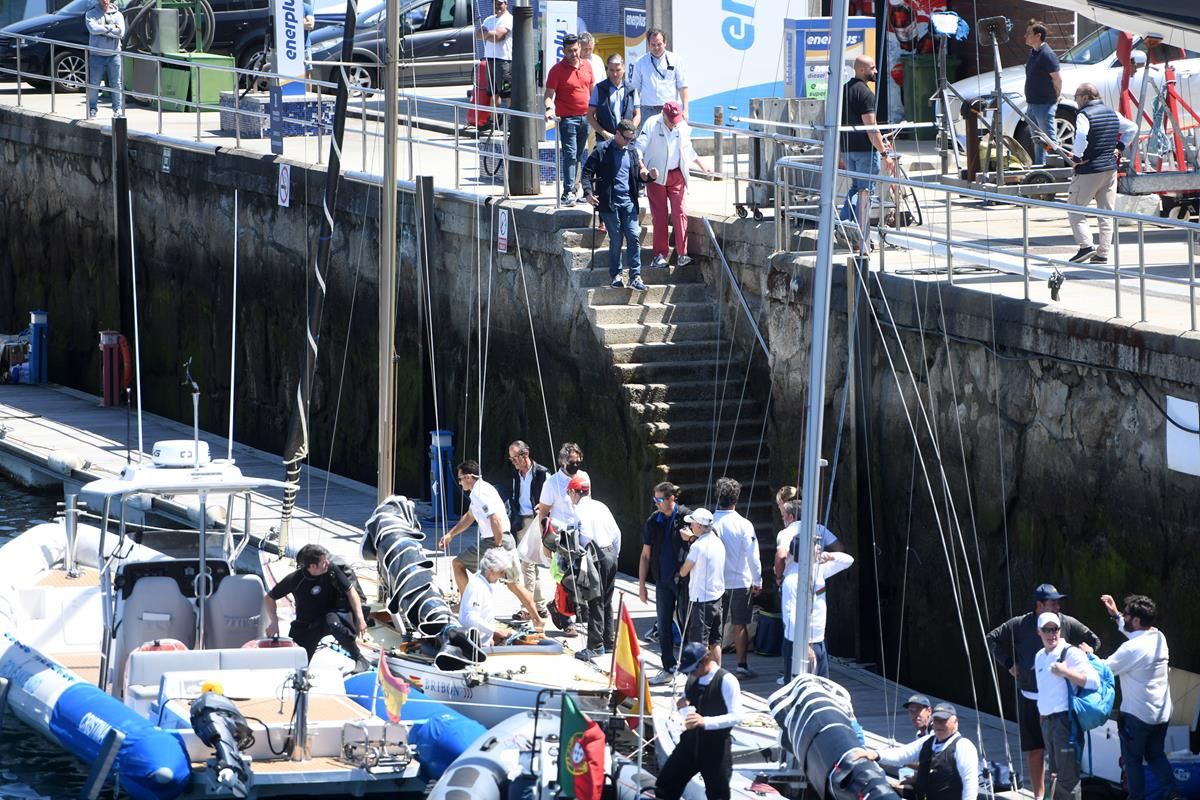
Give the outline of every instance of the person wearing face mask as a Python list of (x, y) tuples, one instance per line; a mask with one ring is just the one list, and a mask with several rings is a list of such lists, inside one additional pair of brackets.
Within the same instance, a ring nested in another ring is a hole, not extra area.
[[(855, 172), (879, 175), (881, 163), (891, 169), (891, 158), (881, 134), (876, 127), (876, 98), (868, 83), (877, 81), (878, 75), (874, 59), (869, 56), (861, 55), (854, 60), (854, 76), (844, 87), (842, 118), (842, 128), (866, 127), (866, 130), (850, 130), (842, 133), (841, 148), (846, 169)], [(860, 192), (871, 189), (871, 181), (854, 177), (839, 215), (841, 220), (857, 220), (857, 200)]]
[(540, 528), (544, 530), (546, 519), (553, 520), (556, 525), (570, 526), (577, 522), (577, 515), (566, 490), (573, 476), (579, 475), (590, 482), (590, 477), (582, 468), (584, 457), (581, 447), (573, 442), (566, 442), (560, 448), (558, 454), (559, 470), (554, 474), (546, 478), (542, 486), (536, 511)]

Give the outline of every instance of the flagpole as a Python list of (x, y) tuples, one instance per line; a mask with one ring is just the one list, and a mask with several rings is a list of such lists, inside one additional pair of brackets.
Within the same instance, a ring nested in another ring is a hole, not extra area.
[(616, 659), (620, 641), (620, 630), (625, 606), (624, 593), (618, 590), (620, 602), (615, 622), (616, 634), (609, 673), (609, 688), (612, 689), (614, 685), (615, 679)]
[(643, 758), (643, 752), (645, 748), (644, 721), (644, 713), (646, 701), (646, 689), (645, 664), (643, 656), (639, 652), (638, 677), (639, 690), (638, 715), (638, 731), (639, 745), (637, 751), (637, 762), (638, 772), (642, 772)]

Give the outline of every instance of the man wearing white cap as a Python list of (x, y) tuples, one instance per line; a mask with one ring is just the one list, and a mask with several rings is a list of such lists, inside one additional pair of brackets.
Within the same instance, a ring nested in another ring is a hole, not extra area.
[(689, 578), (689, 607), (685, 615), (685, 640), (703, 642), (709, 647), (711, 658), (719, 665), (721, 661), (721, 645), (723, 629), (721, 617), (721, 599), (724, 593), (725, 548), (719, 537), (713, 531), (714, 517), (710, 511), (699, 507), (683, 520), (690, 525), (690, 531), (680, 531), (691, 545), (686, 559), (679, 571), (680, 577)]
[(1034, 664), (1038, 693), (1037, 701), (1049, 773), (1054, 776), (1054, 800), (1080, 800), (1080, 770), (1079, 755), (1072, 740), (1073, 724), (1070, 703), (1075, 687), (1093, 689), (1099, 688), (1099, 677), (1080, 648), (1068, 645), (1060, 636), (1062, 624), (1059, 614), (1045, 611), (1037, 617), (1037, 628), (1044, 647), (1036, 655)]
[(914, 762), (918, 763), (915, 785), (916, 797), (920, 800), (975, 800), (978, 793), (978, 752), (975, 744), (959, 734), (956, 708), (952, 704), (938, 703), (932, 710), (933, 732), (910, 744), (877, 751), (866, 750), (864, 757), (890, 766), (901, 766)]

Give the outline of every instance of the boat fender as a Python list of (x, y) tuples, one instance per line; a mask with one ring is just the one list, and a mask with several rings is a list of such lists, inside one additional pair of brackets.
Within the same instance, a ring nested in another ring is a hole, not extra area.
[(123, 393), (132, 387), (134, 375), (134, 364), (131, 346), (127, 338), (123, 335), (118, 334), (117, 340), (121, 361), (121, 369), (120, 388)]
[(145, 643), (134, 649), (134, 652), (159, 651), (181, 651), (190, 649), (185, 643), (179, 640), (171, 638), (164, 638)]
[(70, 477), (74, 471), (87, 469), (91, 463), (85, 458), (75, 453), (61, 450), (56, 450), (47, 456), (47, 467), (59, 474)]
[(121, 702), (90, 684), (75, 682), (65, 690), (54, 705), (48, 724), (50, 732), (66, 750), (87, 763), (94, 763), (99, 756), (102, 742), (111, 729), (119, 730), (126, 736), (116, 758), (115, 767), (120, 787), (136, 800), (175, 800), (187, 788), (191, 776), (189, 759), (181, 739), (151, 724)]
[(293, 647), (297, 646), (293, 639), (276, 635), (271, 637), (261, 638), (251, 640), (242, 645), (243, 649)]

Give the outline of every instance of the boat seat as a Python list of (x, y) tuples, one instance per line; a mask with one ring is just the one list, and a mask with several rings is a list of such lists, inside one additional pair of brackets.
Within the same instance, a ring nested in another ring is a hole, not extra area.
[(111, 662), (116, 673), (112, 677), (112, 685), (119, 688), (126, 685), (124, 672), (130, 653), (143, 644), (158, 639), (177, 639), (190, 648), (195, 646), (196, 613), (191, 601), (181, 592), (176, 581), (169, 577), (150, 576), (139, 580), (121, 606), (121, 617), (116, 633), (115, 656)]
[(165, 673), (202, 672), (211, 677), (223, 670), (280, 670), (293, 671), (307, 666), (307, 655), (302, 647), (247, 650), (240, 648), (216, 650), (160, 651), (135, 651), (130, 654), (123, 687), (126, 704), (142, 711), (161, 696), (160, 682)]
[(265, 591), (262, 581), (256, 574), (234, 574), (224, 578), (206, 603), (204, 645), (206, 649), (239, 648), (248, 641), (258, 639), (263, 633), (263, 611)]

